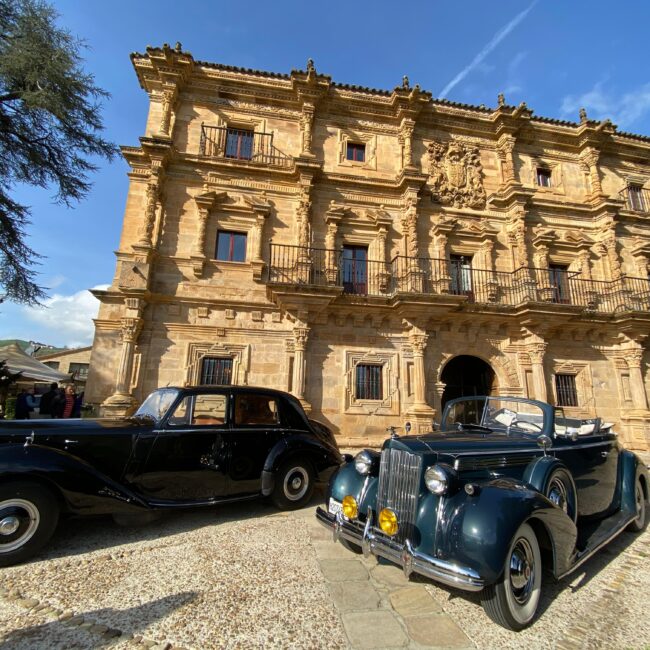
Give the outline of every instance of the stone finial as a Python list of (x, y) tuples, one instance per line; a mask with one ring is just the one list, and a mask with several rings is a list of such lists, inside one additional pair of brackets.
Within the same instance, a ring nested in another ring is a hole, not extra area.
[(408, 89), (410, 88), (409, 79), (407, 75), (404, 75), (402, 81), (402, 88), (407, 90)]
[(175, 44), (175, 48), (174, 48), (177, 53), (181, 53), (182, 51), (182, 45), (180, 41), (177, 41)]
[(505, 97), (504, 93), (499, 93), (497, 99), (499, 108), (500, 107), (505, 106)]
[(309, 58), (307, 61), (307, 71), (310, 72), (315, 72), (315, 67), (313, 59)]
[(579, 112), (580, 122), (583, 123), (583, 124), (587, 122), (587, 113), (585, 107), (580, 107)]

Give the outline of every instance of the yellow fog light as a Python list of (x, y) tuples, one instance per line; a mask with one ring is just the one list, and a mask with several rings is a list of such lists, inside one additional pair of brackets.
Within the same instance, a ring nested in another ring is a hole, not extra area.
[(358, 505), (354, 497), (348, 495), (343, 498), (342, 502), (342, 506), (343, 514), (349, 519), (355, 519), (358, 514)]
[(384, 507), (379, 514), (379, 526), (383, 532), (390, 536), (394, 536), (398, 530), (398, 523), (396, 514), (390, 509)]

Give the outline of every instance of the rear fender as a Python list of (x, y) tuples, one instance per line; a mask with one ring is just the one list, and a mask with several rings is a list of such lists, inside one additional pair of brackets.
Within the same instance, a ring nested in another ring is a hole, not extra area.
[[(499, 479), (480, 486), (476, 494), (469, 497), (463, 489), (450, 498), (445, 499), (443, 516), (438, 518), (438, 557), (476, 569), (488, 584), (496, 581), (502, 573), (510, 544), (517, 530), (525, 521), (534, 520), (535, 526), (543, 525), (551, 547), (552, 571), (557, 576), (570, 567), (577, 537), (577, 529), (573, 521), (560, 509), (552, 505), (545, 497), (521, 482), (504, 479)], [(545, 539), (540, 539), (540, 544), (544, 545)]]
[(126, 487), (99, 472), (87, 462), (63, 451), (34, 444), (26, 446), (13, 444), (0, 447), (0, 482), (12, 480), (34, 480), (51, 486), (61, 497), (65, 510), (75, 514), (105, 514), (117, 512), (134, 512), (149, 507), (145, 501)]

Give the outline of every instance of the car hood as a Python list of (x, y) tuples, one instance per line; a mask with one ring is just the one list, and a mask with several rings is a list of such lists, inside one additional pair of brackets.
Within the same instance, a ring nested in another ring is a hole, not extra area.
[(404, 436), (391, 439), (385, 443), (385, 447), (407, 451), (415, 454), (445, 456), (454, 457), (461, 454), (481, 453), (488, 452), (501, 453), (524, 449), (537, 450), (536, 435), (524, 434), (514, 434), (508, 435), (497, 433), (488, 433), (476, 430), (472, 432), (447, 431), (415, 436)]

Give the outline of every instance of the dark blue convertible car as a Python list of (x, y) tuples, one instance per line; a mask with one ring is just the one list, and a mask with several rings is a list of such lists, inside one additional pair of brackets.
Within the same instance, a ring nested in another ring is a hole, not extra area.
[(366, 449), (341, 467), (331, 479), (325, 509), (317, 509), (317, 518), (349, 550), (380, 556), (403, 567), (407, 576), (413, 571), (450, 586), (481, 593), (485, 611), (494, 621), (511, 630), (521, 630), (532, 622), (538, 608), (543, 570), (560, 580), (624, 530), (640, 531), (644, 526), (650, 486), (647, 469), (635, 454), (620, 447), (614, 433), (598, 418), (579, 420), (565, 418), (563, 410), (535, 400), (505, 397), (472, 397), (449, 401), (443, 415), (442, 432), (414, 436), (390, 437), (380, 453)]

